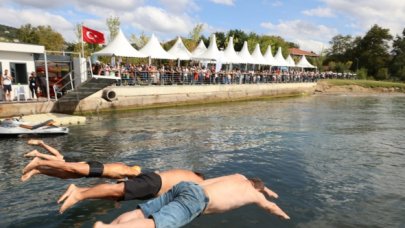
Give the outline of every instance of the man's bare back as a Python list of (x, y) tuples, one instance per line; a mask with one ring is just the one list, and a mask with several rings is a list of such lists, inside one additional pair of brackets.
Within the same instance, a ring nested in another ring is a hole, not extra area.
[(182, 181), (188, 181), (193, 182), (198, 184), (199, 183), (203, 181), (203, 177), (196, 175), (196, 173), (192, 171), (188, 170), (178, 169), (173, 169), (165, 171), (157, 173), (160, 175), (162, 181), (162, 185), (160, 190), (157, 195), (159, 196), (164, 193), (171, 189), (172, 187)]
[(239, 174), (232, 175), (226, 176), (205, 180), (199, 184), (204, 190), (209, 199), (209, 202), (204, 212), (204, 214), (220, 213), (235, 209), (248, 204), (256, 204), (269, 212), (277, 215), (283, 218), (290, 218), (275, 204), (267, 200), (264, 194), (273, 198), (278, 198), (278, 195), (264, 186), (263, 190), (260, 191), (253, 186), (251, 181), (244, 176)]

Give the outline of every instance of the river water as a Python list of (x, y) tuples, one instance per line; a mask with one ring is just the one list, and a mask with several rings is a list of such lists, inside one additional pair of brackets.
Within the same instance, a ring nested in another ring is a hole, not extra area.
[[(291, 221), (284, 221), (267, 214), (254, 204), (224, 214), (199, 217), (186, 227), (405, 227), (405, 96), (374, 96), (319, 96), (231, 103), (216, 105), (181, 107), (119, 113), (93, 117), (86, 125), (72, 126), (70, 135), (44, 138), (45, 142), (61, 150), (65, 156), (81, 160), (98, 160), (102, 162), (120, 161), (129, 164), (139, 164), (146, 170), (164, 170), (174, 168), (184, 168), (202, 171), (209, 177), (237, 173), (259, 177), (281, 197), (274, 201), (290, 215)], [(0, 182), (0, 227), (90, 227), (98, 220), (109, 222), (122, 213), (133, 209), (140, 201), (117, 203), (101, 200), (83, 201), (60, 215), (56, 201), (71, 182), (81, 186), (88, 186), (109, 181), (104, 179), (87, 179), (65, 180), (44, 176), (35, 176), (25, 184), (19, 181), (22, 169), (29, 160), (22, 155), (35, 147), (26, 144), (27, 138), (1, 139)]]

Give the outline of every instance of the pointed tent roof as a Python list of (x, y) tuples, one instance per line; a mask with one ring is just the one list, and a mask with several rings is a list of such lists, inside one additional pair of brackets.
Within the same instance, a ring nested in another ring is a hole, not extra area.
[(175, 43), (168, 52), (170, 54), (176, 58), (182, 60), (190, 60), (191, 58), (191, 54), (185, 46), (180, 37), (179, 36)]
[(273, 65), (278, 66), (288, 66), (288, 64), (286, 60), (284, 58), (282, 54), (282, 50), (281, 47), (279, 47), (277, 52), (274, 58), (275, 60), (275, 64)]
[(244, 41), (244, 42), (243, 46), (241, 50), (238, 54), (242, 61), (242, 63), (256, 64), (255, 63), (255, 62), (250, 53), (248, 49), (248, 46), (247, 41)]
[(268, 45), (267, 49), (264, 55), (264, 59), (265, 59), (268, 65), (273, 65), (275, 64), (275, 60), (272, 54), (272, 52), (271, 45)]
[(149, 57), (153, 59), (176, 59), (176, 58), (163, 49), (163, 48), (160, 44), (157, 38), (153, 33), (151, 37), (145, 46), (140, 49), (140, 52)]
[(252, 57), (255, 61), (256, 64), (267, 65), (268, 65), (267, 61), (264, 58), (261, 52), (260, 48), (260, 44), (257, 43), (253, 52), (251, 56), (252, 56)]
[(200, 40), (200, 41), (197, 47), (193, 50), (191, 54), (192, 54), (192, 57), (195, 57), (200, 55), (206, 51), (207, 49), (207, 48), (204, 43), (203, 40)]
[(221, 55), (218, 49), (216, 42), (216, 38), (215, 34), (212, 34), (211, 37), (209, 46), (205, 52), (193, 58), (196, 58), (194, 59), (209, 60), (216, 60), (216, 61), (221, 59)]
[(116, 55), (114, 56), (131, 57), (146, 58), (147, 56), (133, 48), (124, 35), (121, 29), (119, 29), (119, 31), (116, 37), (105, 47), (101, 50), (97, 52), (93, 53), (93, 55), (102, 56), (111, 56)]
[(288, 55), (288, 56), (286, 60), (289, 65), (287, 66), (291, 67), (295, 67), (296, 65), (294, 61), (291, 56), (292, 55)]
[(236, 52), (235, 52), (234, 48), (233, 37), (230, 37), (229, 42), (223, 54), (224, 60), (223, 58), (224, 63), (239, 63), (243, 62)]
[(316, 67), (309, 63), (306, 58), (304, 54), (302, 57), (296, 65), (297, 67), (306, 68), (316, 68)]

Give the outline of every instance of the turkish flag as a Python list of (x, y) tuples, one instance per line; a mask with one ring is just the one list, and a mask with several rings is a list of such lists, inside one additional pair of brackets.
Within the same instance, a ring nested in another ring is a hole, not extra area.
[(104, 35), (104, 34), (95, 30), (93, 30), (84, 26), (82, 26), (82, 31), (83, 41), (88, 43), (95, 44), (102, 44), (105, 42)]

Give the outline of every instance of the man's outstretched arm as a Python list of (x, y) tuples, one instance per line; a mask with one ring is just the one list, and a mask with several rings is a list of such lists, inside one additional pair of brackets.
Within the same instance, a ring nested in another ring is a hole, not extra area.
[(261, 193), (258, 192), (258, 196), (256, 204), (260, 207), (262, 208), (269, 213), (273, 214), (281, 218), (286, 219), (290, 219), (290, 217), (279, 207), (274, 203), (270, 201), (267, 200), (265, 196)]
[(60, 209), (60, 213), (63, 213), (67, 209), (71, 207), (75, 204), (81, 201), (89, 199), (98, 199), (119, 200), (124, 197), (124, 183), (119, 183), (117, 184), (100, 184), (90, 188), (81, 188), (71, 184), (65, 193), (59, 198), (58, 203), (64, 202), (63, 203)]

